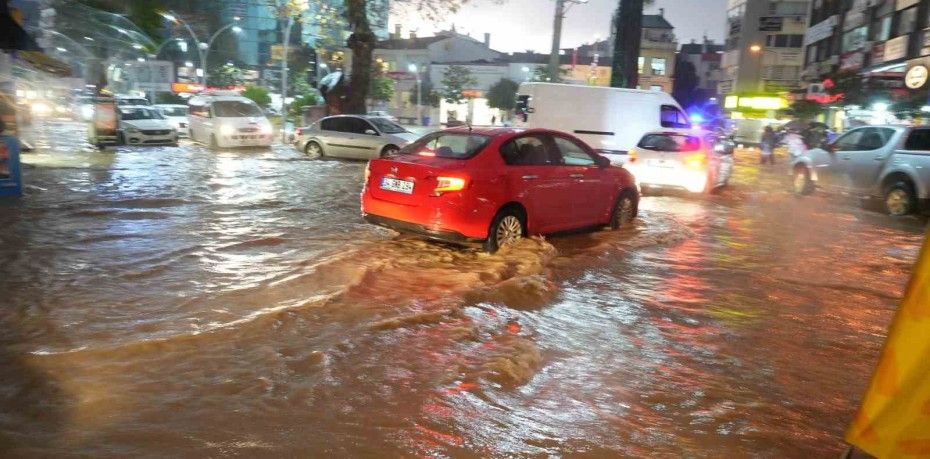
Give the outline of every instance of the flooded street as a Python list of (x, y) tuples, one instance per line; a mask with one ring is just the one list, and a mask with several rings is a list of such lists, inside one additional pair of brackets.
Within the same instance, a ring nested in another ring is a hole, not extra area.
[(760, 171), (751, 152), (741, 151), (733, 186), (712, 197), (646, 196), (635, 228), (532, 239), (497, 255), (429, 243), (365, 224), (358, 213), (364, 163), (311, 159), (281, 144), (265, 151), (213, 151), (186, 142), (177, 148), (124, 148), (98, 153), (82, 143), (83, 128), (67, 121), (37, 126), (37, 152), (23, 154), (26, 196), (0, 202), (0, 452), (3, 456), (489, 457), (835, 457), (843, 449), (842, 435), (858, 405), (924, 237), (925, 223), (918, 218), (892, 219), (840, 198), (792, 196), (783, 163)]

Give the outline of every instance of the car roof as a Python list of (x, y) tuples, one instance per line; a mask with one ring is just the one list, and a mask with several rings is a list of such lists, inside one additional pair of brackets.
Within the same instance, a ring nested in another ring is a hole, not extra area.
[(155, 104), (155, 107), (162, 107), (181, 108), (187, 108), (188, 106), (189, 105), (179, 104)]
[(154, 108), (153, 106), (147, 105), (124, 105), (119, 107), (120, 110), (129, 109), (148, 109), (150, 110)]

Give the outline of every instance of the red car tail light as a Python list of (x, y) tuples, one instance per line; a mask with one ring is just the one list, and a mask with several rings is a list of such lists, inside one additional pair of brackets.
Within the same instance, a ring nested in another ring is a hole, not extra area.
[(441, 176), (437, 178), (437, 184), (434, 193), (434, 197), (446, 192), (452, 192), (464, 190), (467, 184), (467, 180), (459, 177), (445, 177)]

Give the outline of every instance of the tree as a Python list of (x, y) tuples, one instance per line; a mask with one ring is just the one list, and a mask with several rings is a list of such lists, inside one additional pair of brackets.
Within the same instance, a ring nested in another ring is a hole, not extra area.
[(240, 86), (244, 81), (242, 71), (237, 66), (227, 63), (219, 67), (214, 67), (208, 74), (207, 86), (221, 87)]
[(163, 9), (162, 2), (158, 0), (133, 0), (129, 5), (129, 15), (128, 19), (138, 27), (142, 31), (156, 42), (160, 42), (162, 38), (164, 19), (160, 14)]
[(245, 90), (242, 92), (242, 96), (251, 100), (259, 106), (263, 108), (267, 107), (271, 102), (271, 98), (269, 94), (269, 90), (267, 88), (259, 86), (247, 86)]
[(371, 78), (370, 97), (372, 101), (387, 102), (393, 98), (395, 91), (395, 84), (394, 80), (382, 74), (377, 74)]
[(635, 88), (638, 83), (638, 60), (641, 43), (642, 27), (642, 20), (644, 5), (651, 4), (652, 0), (620, 0), (613, 22), (614, 34), (615, 38), (612, 64), (611, 87)]
[(685, 59), (679, 59), (676, 68), (674, 83), (672, 94), (675, 99), (686, 109), (701, 102), (702, 94), (698, 87), (700, 82), (695, 66), (689, 61)]
[(420, 95), (420, 100), (418, 101), (416, 90), (411, 91), (409, 101), (410, 105), (417, 105), (418, 102), (435, 108), (439, 108), (441, 99), (440, 96), (434, 88), (432, 84), (429, 80), (421, 80)]
[(519, 85), (511, 79), (501, 79), (488, 90), (487, 96), (488, 106), (494, 108), (506, 111), (514, 110), (516, 101), (516, 95)]
[(440, 96), (447, 102), (451, 104), (459, 104), (463, 103), (468, 99), (461, 94), (466, 89), (477, 84), (477, 80), (472, 76), (471, 72), (468, 68), (457, 65), (449, 65), (443, 73), (441, 84)]
[[(347, 44), (352, 51), (352, 59), (351, 78), (342, 113), (365, 113), (373, 61), (372, 55), (376, 40), (371, 25), (368, 8), (369, 4), (377, 0), (344, 0), (345, 14), (351, 34)], [(469, 0), (396, 0), (392, 3), (396, 6), (408, 6), (415, 7), (418, 13), (432, 19), (439, 17), (442, 13), (455, 12)]]
[(559, 75), (553, 76), (550, 71), (548, 67), (536, 67), (533, 71), (531, 81), (544, 82), (558, 82), (562, 80), (562, 76), (568, 72), (568, 70), (560, 68), (559, 71)]

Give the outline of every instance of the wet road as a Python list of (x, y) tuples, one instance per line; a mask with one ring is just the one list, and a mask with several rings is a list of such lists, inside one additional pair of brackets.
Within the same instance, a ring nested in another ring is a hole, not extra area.
[(510, 251), (494, 256), (422, 242), (362, 223), (357, 200), (365, 164), (311, 159), (280, 145), (268, 151), (209, 151), (196, 145), (97, 152), (80, 145), (81, 130), (71, 123), (52, 123), (39, 127), (39, 153), (25, 154), (27, 193), (21, 200), (0, 203), (0, 453), (21, 456), (158, 456), (529, 457), (789, 457), (834, 456), (842, 449), (841, 437), (863, 391), (923, 238), (924, 223), (916, 219), (893, 220), (832, 197), (793, 198), (780, 168), (761, 170), (742, 155), (733, 187), (714, 197), (645, 196), (637, 227), (621, 232), (604, 231), (527, 241)]

